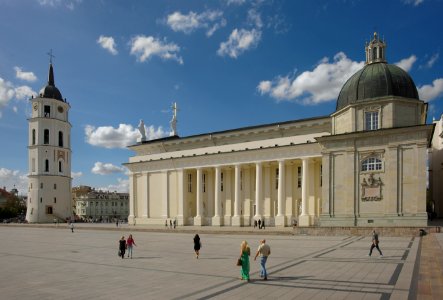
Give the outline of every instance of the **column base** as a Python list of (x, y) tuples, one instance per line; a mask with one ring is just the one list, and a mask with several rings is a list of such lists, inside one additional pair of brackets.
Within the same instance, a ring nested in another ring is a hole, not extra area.
[(135, 216), (134, 215), (130, 215), (129, 217), (128, 215), (128, 224), (136, 225), (135, 224)]
[(283, 215), (277, 215), (275, 218), (275, 226), (278, 227), (285, 227), (286, 225), (286, 217)]
[(184, 226), (186, 225), (185, 218), (182, 216), (177, 216), (177, 225), (180, 226)]
[(203, 220), (202, 216), (198, 216), (194, 217), (194, 226), (203, 226)]
[(223, 218), (220, 216), (215, 216), (213, 217), (212, 218), (212, 226), (222, 226), (223, 224)]
[(242, 221), (240, 216), (233, 216), (231, 220), (231, 225), (234, 226), (238, 226), (238, 227), (242, 226)]
[(299, 218), (298, 222), (298, 226), (302, 227), (304, 227), (302, 226), (307, 227), (312, 225), (311, 218), (309, 215), (300, 215)]

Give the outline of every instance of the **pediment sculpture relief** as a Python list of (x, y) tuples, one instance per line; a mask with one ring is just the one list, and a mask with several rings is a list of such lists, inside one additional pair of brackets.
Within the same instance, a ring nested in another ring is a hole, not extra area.
[(380, 177), (375, 179), (373, 174), (369, 174), (369, 178), (363, 178), (363, 180), (361, 184), (362, 192), (362, 201), (378, 201), (382, 200), (382, 188), (383, 182), (382, 182)]

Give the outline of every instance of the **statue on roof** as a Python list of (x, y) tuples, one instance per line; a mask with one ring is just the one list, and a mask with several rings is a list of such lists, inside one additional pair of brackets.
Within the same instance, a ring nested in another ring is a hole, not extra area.
[(170, 136), (176, 136), (177, 134), (177, 113), (178, 109), (177, 104), (175, 101), (172, 106), (173, 116), (170, 122), (170, 127), (171, 131), (170, 132)]
[(140, 142), (142, 142), (146, 141), (146, 135), (145, 126), (143, 120), (141, 119), (138, 126), (138, 129), (141, 135)]

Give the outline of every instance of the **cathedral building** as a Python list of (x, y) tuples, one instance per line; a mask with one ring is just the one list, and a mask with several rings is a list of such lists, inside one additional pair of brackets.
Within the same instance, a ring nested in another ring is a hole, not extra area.
[(164, 224), (166, 218), (176, 218), (180, 225), (213, 226), (250, 226), (256, 220), (264, 220), (268, 226), (286, 226), (294, 224), (301, 226), (425, 226), (427, 222), (426, 201), (426, 179), (427, 149), (431, 142), (434, 125), (426, 125), (427, 104), (420, 100), (413, 80), (404, 70), (386, 62), (386, 43), (375, 33), (372, 40), (365, 46), (366, 62), (364, 67), (348, 79), (342, 88), (337, 100), (336, 110), (331, 115), (235, 129), (183, 137), (177, 135), (150, 141), (142, 140), (128, 148), (136, 153), (124, 164), (130, 171), (130, 193), (129, 224)]
[(40, 91), (38, 97), (31, 99), (32, 115), (28, 120), (29, 126), (28, 152), (29, 162), (29, 178), (26, 220), (31, 223), (42, 223), (51, 222), (55, 219), (62, 221), (72, 217), (71, 196), (71, 150), (70, 139), (71, 125), (68, 119), (69, 103), (63, 98), (59, 89), (55, 86), (53, 66), (51, 61), (49, 68), (48, 83)]

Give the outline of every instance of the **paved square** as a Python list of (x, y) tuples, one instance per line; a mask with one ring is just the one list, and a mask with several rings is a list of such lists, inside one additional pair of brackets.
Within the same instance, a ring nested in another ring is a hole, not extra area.
[[(50, 228), (0, 226), (0, 298), (5, 299), (229, 299), (326, 299), (407, 299), (410, 290), (414, 283), (412, 279), (419, 242), (418, 238), (381, 236), (380, 248), (385, 256), (381, 258), (376, 250), (371, 257), (367, 257), (371, 237), (348, 236), (320, 237), (311, 236), (271, 235), (264, 236), (271, 247), (272, 253), (268, 261), (269, 281), (262, 281), (259, 277), (259, 262), (252, 259), (262, 235), (222, 234), (201, 233), (202, 247), (200, 259), (195, 259), (193, 251), (193, 233), (172, 233), (132, 231), (128, 228), (118, 230), (91, 230), (76, 228), (74, 234), (64, 226), (58, 229)], [(251, 247), (251, 283), (239, 281), (239, 267), (235, 266), (241, 240), (247, 240)], [(119, 237), (126, 236), (133, 233), (136, 244), (133, 259), (122, 259), (117, 256)]]

